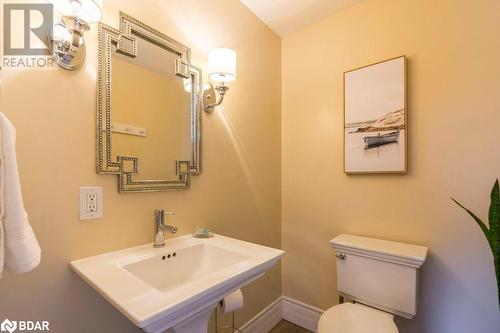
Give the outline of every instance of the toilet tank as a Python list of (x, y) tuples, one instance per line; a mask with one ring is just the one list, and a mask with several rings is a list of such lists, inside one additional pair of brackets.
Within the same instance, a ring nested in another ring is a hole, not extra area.
[(425, 261), (428, 251), (427, 247), (351, 235), (342, 234), (329, 241), (335, 250), (337, 267), (337, 288), (340, 295), (361, 303), (410, 319), (416, 315), (418, 305), (419, 283), (419, 269)]

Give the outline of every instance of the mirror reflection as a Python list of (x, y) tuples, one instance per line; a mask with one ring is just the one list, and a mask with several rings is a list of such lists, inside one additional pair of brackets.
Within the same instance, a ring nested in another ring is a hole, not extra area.
[(112, 52), (112, 71), (113, 75), (111, 85), (112, 96), (111, 100), (113, 111), (111, 119), (112, 159), (116, 160), (117, 156), (132, 156), (139, 158), (138, 178), (152, 180), (176, 178), (176, 161), (190, 161), (192, 156), (191, 135), (191, 93), (185, 89), (186, 80), (176, 75), (176, 61), (178, 55), (145, 40), (138, 36), (134, 36), (137, 40), (137, 56), (133, 57), (116, 51)]

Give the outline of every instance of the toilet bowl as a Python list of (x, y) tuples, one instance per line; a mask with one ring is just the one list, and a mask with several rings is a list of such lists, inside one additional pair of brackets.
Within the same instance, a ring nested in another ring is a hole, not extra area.
[(393, 320), (393, 315), (382, 311), (359, 304), (346, 303), (335, 306), (324, 312), (320, 319), (318, 326), (317, 333), (397, 333), (399, 332)]
[(393, 319), (395, 315), (411, 319), (416, 315), (418, 304), (419, 276), (419, 270), (426, 258), (428, 251), (427, 247), (344, 234), (329, 241), (335, 250), (337, 269), (337, 289), (342, 300), (346, 298), (355, 303), (343, 303), (335, 306), (324, 312), (318, 323), (317, 333), (399, 333)]

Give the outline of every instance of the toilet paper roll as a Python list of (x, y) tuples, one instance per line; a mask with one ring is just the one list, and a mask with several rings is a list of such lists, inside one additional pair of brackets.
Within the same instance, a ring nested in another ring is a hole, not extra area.
[(222, 311), (224, 314), (232, 312), (241, 309), (244, 305), (243, 300), (243, 296), (240, 288), (227, 296), (221, 301)]

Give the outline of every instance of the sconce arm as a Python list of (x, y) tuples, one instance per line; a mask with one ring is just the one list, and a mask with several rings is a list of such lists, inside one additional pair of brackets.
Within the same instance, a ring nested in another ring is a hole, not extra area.
[(206, 104), (205, 101), (206, 98), (203, 98), (203, 108), (205, 112), (212, 112), (215, 108), (223, 103), (224, 98), (226, 94), (229, 89), (230, 88), (224, 85), (219, 85), (221, 86), (217, 86), (214, 88), (210, 88), (215, 90), (219, 95), (218, 100), (218, 102), (216, 97), (216, 102), (211, 104)]

